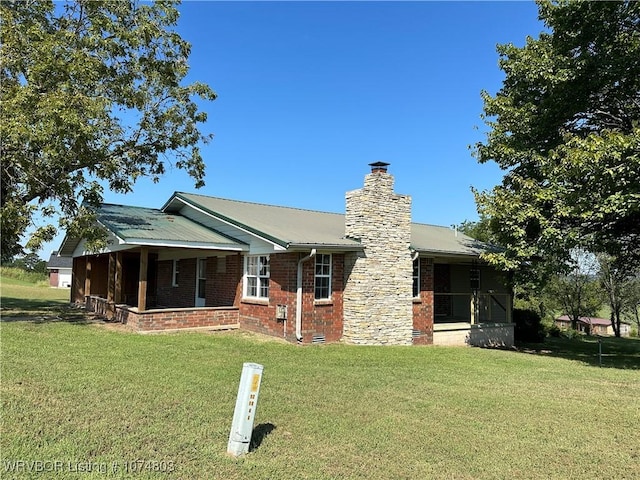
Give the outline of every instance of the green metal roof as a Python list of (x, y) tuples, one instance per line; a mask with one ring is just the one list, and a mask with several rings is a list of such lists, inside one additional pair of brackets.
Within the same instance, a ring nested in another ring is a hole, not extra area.
[[(124, 244), (132, 245), (145, 245), (168, 246), (187, 248), (232, 250), (237, 251), (247, 249), (247, 245), (212, 229), (208, 228), (182, 216), (163, 212), (157, 209), (109, 204), (103, 204), (97, 211), (97, 220)], [(63, 241), (59, 252), (60, 256), (71, 256), (82, 239), (66, 236)]]
[[(345, 238), (345, 214), (339, 214), (232, 200), (195, 194), (176, 192), (161, 210), (166, 211), (177, 211), (183, 204), (178, 199), (235, 226), (267, 239), (286, 248), (327, 247), (350, 249), (358, 249), (363, 248), (358, 241)], [(412, 223), (411, 236), (411, 247), (422, 253), (438, 255), (471, 256), (478, 257), (482, 252), (496, 250), (492, 246), (476, 240), (450, 228), (417, 223)]]
[(469, 237), (448, 227), (438, 226), (416, 223), (412, 223), (411, 236), (411, 244), (412, 248), (419, 252), (433, 254), (471, 256), (477, 257), (484, 252), (498, 251), (496, 247)]
[(176, 198), (180, 199), (188, 204), (198, 208), (215, 217), (234, 226), (266, 239), (285, 248), (327, 248), (358, 249), (362, 248), (359, 242), (344, 237), (344, 215), (340, 214), (308, 210), (232, 200), (188, 193), (176, 192), (172, 198), (163, 206), (163, 211), (177, 211), (182, 205)]
[[(316, 248), (324, 248), (344, 251), (363, 249), (357, 240), (345, 238), (345, 215), (341, 214), (254, 203), (180, 192), (176, 192), (161, 209), (105, 204), (98, 210), (98, 220), (126, 245), (152, 245), (172, 247), (235, 250), (247, 250), (247, 244), (183, 216), (177, 212), (186, 205), (200, 210), (224, 223), (272, 242), (290, 250)], [(483, 252), (496, 251), (495, 247), (479, 241), (446, 227), (412, 223), (411, 232), (411, 248), (423, 254), (438, 256), (478, 257)], [(65, 238), (59, 255), (71, 255), (81, 239)]]
[(144, 243), (173, 245), (196, 246), (206, 248), (227, 248), (244, 249), (246, 245), (182, 216), (163, 212), (157, 209), (108, 204), (103, 204), (98, 212), (98, 221), (111, 231), (115, 235), (127, 243), (146, 244)]

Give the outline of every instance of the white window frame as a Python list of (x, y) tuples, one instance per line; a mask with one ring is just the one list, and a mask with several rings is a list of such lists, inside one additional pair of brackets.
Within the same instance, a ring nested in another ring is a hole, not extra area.
[[(314, 265), (314, 300), (330, 300), (332, 295), (332, 254), (326, 254), (318, 253), (315, 258)], [(318, 279), (328, 279), (328, 287), (327, 296), (317, 297)], [(327, 266), (327, 263), (319, 263), (319, 260), (326, 260), (326, 257), (328, 257), (328, 273), (325, 273), (323, 267)], [(322, 270), (319, 274), (318, 267), (321, 267)]]
[[(243, 297), (252, 299), (269, 300), (270, 278), (270, 255), (245, 255), (244, 268)], [(251, 287), (252, 289), (255, 288), (255, 292), (250, 292), (250, 283), (250, 279), (255, 279), (255, 286)], [(266, 267), (266, 272), (261, 274), (262, 267)], [(256, 274), (252, 273), (254, 265)]]
[(179, 260), (177, 259), (173, 259), (172, 264), (172, 286), (174, 287), (178, 287), (179, 285)]
[[(420, 296), (420, 259), (419, 257), (413, 260), (412, 269), (412, 294), (413, 298), (419, 298)], [(417, 289), (417, 294), (416, 292)]]
[[(206, 290), (207, 268), (207, 258), (203, 257), (197, 257), (196, 260), (196, 274), (195, 297), (195, 301), (196, 307), (202, 307), (206, 305)], [(202, 297), (199, 295), (202, 293)]]

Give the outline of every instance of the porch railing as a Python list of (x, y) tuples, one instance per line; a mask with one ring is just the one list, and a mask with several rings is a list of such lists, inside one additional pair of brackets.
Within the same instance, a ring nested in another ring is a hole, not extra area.
[(510, 295), (503, 293), (479, 293), (475, 296), (471, 293), (434, 293), (434, 317), (435, 323), (511, 323)]

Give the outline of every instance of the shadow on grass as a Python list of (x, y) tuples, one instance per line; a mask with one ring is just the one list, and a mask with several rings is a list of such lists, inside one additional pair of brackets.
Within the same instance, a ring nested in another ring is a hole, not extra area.
[(562, 358), (581, 362), (591, 366), (601, 366), (607, 368), (634, 369), (640, 369), (640, 339), (628, 338), (583, 336), (571, 339), (550, 337), (545, 339), (544, 343), (525, 343), (517, 345), (518, 351), (523, 353)]
[(258, 425), (253, 429), (250, 443), (249, 447), (249, 451), (253, 451), (257, 449), (261, 445), (263, 441), (272, 431), (276, 429), (275, 425), (271, 423), (264, 423)]
[(84, 310), (70, 305), (68, 301), (59, 301), (43, 299), (30, 299), (6, 297), (2, 297), (1, 309), (0, 314), (2, 322), (24, 321), (28, 321), (36, 323), (45, 323), (57, 321), (61, 321), (80, 324), (86, 324), (90, 323)]

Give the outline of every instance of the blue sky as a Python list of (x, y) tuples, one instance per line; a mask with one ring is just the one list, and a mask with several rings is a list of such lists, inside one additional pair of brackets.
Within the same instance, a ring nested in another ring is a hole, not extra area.
[[(383, 161), (390, 163), (389, 172), (394, 175), (396, 192), (413, 196), (413, 221), (447, 226), (477, 217), (471, 186), (487, 190), (501, 181), (502, 173), (494, 164), (478, 165), (467, 147), (484, 138), (480, 92), (484, 89), (493, 94), (500, 88), (503, 76), (498, 67), (497, 43), (524, 44), (527, 35), (536, 36), (543, 30), (534, 2), (185, 2), (180, 7), (181, 16), (176, 30), (192, 44), (188, 81), (207, 82), (218, 94), (217, 100), (200, 104), (209, 119), (202, 129), (215, 135), (213, 141), (202, 150), (207, 166), (206, 185), (197, 193), (248, 201), (344, 213), (344, 192), (361, 187), (370, 162)], [(193, 182), (183, 171), (170, 168), (157, 185), (143, 179), (128, 196), (105, 192), (105, 202), (160, 208), (174, 191), (195, 192)], [(62, 236), (41, 250), (43, 258), (59, 246)]]

